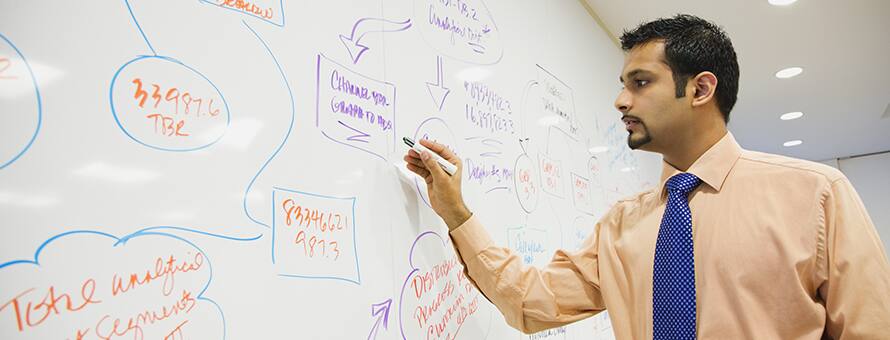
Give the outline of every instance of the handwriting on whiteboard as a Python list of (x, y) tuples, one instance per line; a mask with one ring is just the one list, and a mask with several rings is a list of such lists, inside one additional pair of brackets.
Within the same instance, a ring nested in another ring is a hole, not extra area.
[(283, 0), (200, 0), (201, 2), (219, 7), (243, 15), (257, 18), (280, 27), (283, 27), (285, 23), (283, 8)]
[(574, 205), (577, 210), (592, 215), (594, 212), (594, 198), (592, 195), (591, 181), (585, 177), (572, 172), (571, 177), (572, 196)]
[(543, 154), (540, 157), (540, 168), (542, 179), (542, 185), (543, 191), (551, 194), (557, 197), (563, 197), (564, 193), (564, 189), (563, 180), (564, 172), (561, 161), (553, 159)]
[(537, 333), (526, 335), (522, 338), (530, 340), (537, 340), (560, 339), (567, 339), (567, 327), (563, 326), (542, 331)]
[(521, 227), (507, 229), (508, 239), (508, 247), (516, 251), (525, 264), (534, 265), (542, 265), (546, 264), (548, 252), (548, 247), (546, 244), (548, 237), (546, 230), (523, 226)]
[(24, 339), (38, 339), (59, 338), (78, 339), (149, 338), (182, 339), (186, 334), (199, 338), (220, 338), (224, 327), (220, 308), (202, 295), (210, 283), (212, 275), (209, 260), (202, 251), (187, 241), (158, 232), (140, 232), (121, 238), (98, 232), (84, 231), (71, 231), (52, 238), (39, 247), (33, 261), (21, 260), (0, 264), (0, 278), (5, 285), (0, 297), (0, 333)]
[(196, 70), (172, 58), (156, 56), (141, 56), (123, 65), (113, 77), (110, 92), (112, 113), (118, 125), (126, 135), (138, 143), (151, 148), (167, 151), (192, 151), (208, 147), (222, 138), (228, 128), (231, 119), (227, 104), (221, 93), (212, 82)]
[(467, 62), (477, 64), (493, 64), (499, 62), (503, 55), (503, 46), (498, 28), (494, 21), (483, 0), (415, 0), (415, 23), (421, 23), (419, 27), (423, 37), (431, 46), (442, 54)]
[(339, 198), (274, 187), (272, 194), (274, 207), (272, 261), (279, 269), (280, 276), (309, 279), (333, 279), (359, 284), (360, 280), (359, 263), (356, 251), (356, 235), (354, 214), (355, 198)]
[(316, 125), (323, 135), (335, 142), (362, 150), (383, 159), (395, 145), (395, 85), (369, 78), (352, 71), (320, 54), (317, 58), (317, 80)]
[[(436, 232), (424, 232), (414, 240), (409, 258), (412, 269), (405, 279), (402, 289), (399, 308), (402, 339), (456, 339), (464, 324), (471, 321), (480, 311), (480, 294), (465, 275), (462, 267), (451, 249), (447, 249), (443, 239)], [(424, 255), (415, 257), (415, 253)]]
[[(182, 137), (190, 135), (184, 129), (187, 119), (211, 119), (219, 116), (220, 112), (218, 105), (214, 108), (214, 97), (207, 100), (201, 97), (193, 96), (186, 90), (181, 91), (176, 87), (166, 87), (152, 83), (149, 88), (143, 82), (141, 78), (137, 77), (131, 80), (133, 87), (133, 97), (139, 108), (145, 109), (149, 112), (145, 117), (154, 122), (154, 132), (161, 135)], [(146, 109), (146, 102), (149, 98), (149, 90), (151, 98)]]
[(516, 131), (511, 102), (502, 96), (483, 82), (476, 82), (464, 81), (464, 88), (467, 99), (465, 106), (465, 120), (474, 127), (479, 129), (483, 132), (490, 133), (502, 133), (510, 135), (514, 135)]

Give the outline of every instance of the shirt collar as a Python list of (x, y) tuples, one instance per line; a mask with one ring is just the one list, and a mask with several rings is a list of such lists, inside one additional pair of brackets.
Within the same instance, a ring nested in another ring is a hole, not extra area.
[[(731, 133), (727, 132), (725, 136), (723, 137), (696, 160), (686, 172), (696, 175), (703, 182), (718, 192), (720, 191), (730, 171), (741, 155), (742, 149), (736, 141)], [(673, 176), (682, 172), (663, 160), (663, 168), (660, 185), (660, 197), (664, 197), (666, 181)]]

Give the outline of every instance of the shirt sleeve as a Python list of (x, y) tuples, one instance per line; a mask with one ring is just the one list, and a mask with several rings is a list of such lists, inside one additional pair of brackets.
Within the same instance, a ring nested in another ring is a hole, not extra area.
[(827, 314), (825, 334), (834, 339), (886, 339), (890, 333), (890, 267), (885, 250), (873, 224), (866, 211), (862, 202), (849, 181), (845, 177), (832, 182), (830, 190), (824, 199), (825, 251), (825, 280), (818, 290), (824, 300)]
[(527, 334), (564, 325), (592, 316), (605, 309), (599, 285), (597, 242), (601, 221), (579, 250), (572, 252), (561, 250), (556, 251), (550, 263), (544, 268), (525, 266), (519, 256), (510, 249), (496, 246), (483, 226), (476, 217), (471, 217), (467, 222), (453, 230), (450, 234), (460, 259), (464, 264), (467, 275), (476, 286), (502, 313), (509, 325)]

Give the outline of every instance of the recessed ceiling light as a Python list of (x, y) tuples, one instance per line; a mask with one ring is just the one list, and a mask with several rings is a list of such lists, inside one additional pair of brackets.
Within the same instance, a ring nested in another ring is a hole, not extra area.
[(779, 71), (775, 74), (776, 77), (781, 79), (785, 79), (789, 78), (794, 77), (802, 73), (803, 69), (799, 67), (789, 67), (791, 68), (786, 68)]
[(798, 0), (768, 0), (768, 1), (771, 5), (780, 6), (784, 6), (789, 5), (797, 1)]
[(804, 142), (801, 140), (790, 140), (792, 141), (788, 141), (783, 144), (785, 147), (789, 147), (801, 145)]
[(791, 112), (781, 115), (780, 118), (782, 120), (791, 120), (800, 118), (804, 115), (803, 114), (802, 112)]

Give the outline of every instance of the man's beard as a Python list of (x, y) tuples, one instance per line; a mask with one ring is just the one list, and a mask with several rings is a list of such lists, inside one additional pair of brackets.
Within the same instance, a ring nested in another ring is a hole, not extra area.
[(633, 139), (633, 133), (629, 131), (627, 142), (630, 149), (635, 150), (641, 147), (650, 142), (652, 139), (647, 129), (644, 124), (640, 121), (639, 125), (642, 129), (643, 136), (641, 138)]

